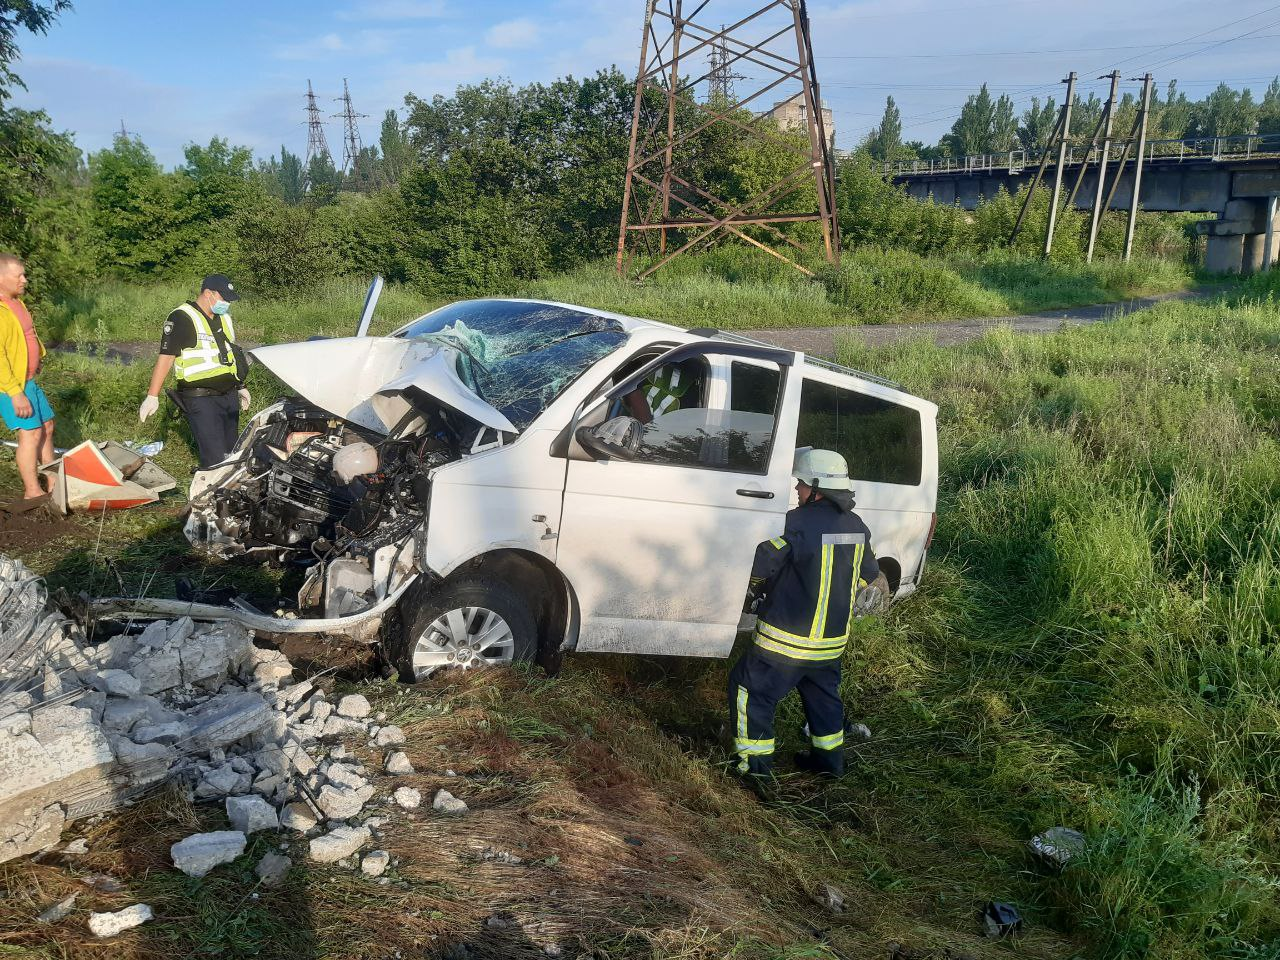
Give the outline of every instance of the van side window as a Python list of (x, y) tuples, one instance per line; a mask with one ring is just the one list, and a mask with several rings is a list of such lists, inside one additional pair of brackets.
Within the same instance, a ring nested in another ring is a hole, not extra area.
[[(736, 386), (739, 366), (751, 368), (752, 389), (743, 393), (750, 398), (745, 406), (734, 400), (730, 409), (704, 406), (676, 409), (656, 416), (644, 428), (636, 458), (638, 461), (746, 473), (767, 474), (774, 439), (775, 417), (781, 383), (781, 369), (773, 364), (760, 367), (734, 363), (732, 367)], [(739, 397), (735, 386), (732, 396)]]
[(731, 365), (730, 392), (730, 406), (732, 410), (738, 411), (773, 415), (777, 401), (781, 372), (775, 365), (763, 365), (734, 361)]
[(853, 480), (916, 486), (920, 483), (922, 470), (922, 426), (918, 411), (889, 401), (806, 377), (802, 386), (797, 445), (835, 450), (846, 457)]

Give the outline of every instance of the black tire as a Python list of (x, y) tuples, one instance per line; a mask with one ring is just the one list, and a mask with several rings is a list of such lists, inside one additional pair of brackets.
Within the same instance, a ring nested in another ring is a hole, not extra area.
[(434, 621), (450, 611), (466, 607), (481, 607), (496, 613), (510, 627), (514, 642), (511, 662), (525, 662), (534, 660), (538, 653), (538, 633), (534, 614), (521, 594), (506, 583), (483, 575), (471, 575), (435, 584), (418, 583), (408, 591), (399, 604), (402, 628), (387, 639), (388, 655), (402, 680), (411, 683), (423, 678), (414, 675), (413, 655), (419, 639)]

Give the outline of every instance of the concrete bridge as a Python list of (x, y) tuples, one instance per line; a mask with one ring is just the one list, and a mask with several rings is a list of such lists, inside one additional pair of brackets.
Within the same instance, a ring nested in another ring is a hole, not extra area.
[[(1208, 237), (1204, 267), (1215, 272), (1250, 273), (1280, 262), (1280, 134), (1208, 139), (1147, 141), (1139, 201), (1142, 210), (1217, 213), (1217, 220), (1205, 220), (1197, 229)], [(886, 164), (885, 171), (895, 183), (903, 184), (912, 196), (973, 209), (984, 199), (993, 198), (1001, 188), (1012, 193), (1031, 182), (1040, 161), (1040, 154), (1015, 151), (1003, 154)], [(1064, 194), (1071, 190), (1083, 161), (1089, 161), (1074, 205), (1090, 210), (1095, 198), (1100, 149), (1087, 146), (1070, 148), (1064, 170)], [(1135, 165), (1131, 156), (1111, 200), (1110, 209), (1128, 209), (1131, 200)], [(1113, 141), (1108, 164), (1108, 189), (1127, 141)], [(1051, 189), (1054, 161), (1052, 157), (1042, 187)]]

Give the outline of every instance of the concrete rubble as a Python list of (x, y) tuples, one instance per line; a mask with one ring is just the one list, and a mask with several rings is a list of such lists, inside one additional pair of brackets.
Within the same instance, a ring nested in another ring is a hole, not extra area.
[(113, 912), (91, 913), (88, 923), (91, 933), (100, 938), (112, 937), (124, 931), (138, 926), (152, 919), (153, 915), (152, 908), (146, 904), (138, 904)]
[[(372, 840), (369, 805), (375, 802), (381, 770), (370, 772), (338, 738), (377, 750), (386, 773), (405, 776), (414, 770), (400, 747), (406, 740), (402, 730), (373, 715), (367, 698), (350, 694), (333, 703), (311, 680), (298, 678), (284, 653), (258, 644), (247, 629), (229, 622), (144, 621), (115, 626), (122, 631), (90, 643), (79, 626), (58, 614), (48, 602), (43, 583), (20, 562), (0, 555), (0, 862), (54, 848), (72, 821), (129, 804), (161, 783), (179, 783), (196, 802), (223, 803), (231, 829), (193, 835), (172, 845), (174, 866), (195, 878), (244, 854), (249, 834), (285, 829), (308, 838), (311, 859), (330, 864), (350, 858), (372, 878), (386, 869), (382, 851), (355, 857)], [(288, 858), (270, 854), (257, 865), (264, 883), (278, 882), (289, 868)], [(103, 916), (103, 930), (141, 916), (141, 907)], [(417, 807), (421, 793), (401, 785), (393, 799), (402, 806)]]

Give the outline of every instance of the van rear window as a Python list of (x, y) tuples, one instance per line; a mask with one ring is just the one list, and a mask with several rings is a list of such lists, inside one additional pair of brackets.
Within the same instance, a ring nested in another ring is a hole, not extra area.
[(853, 480), (916, 486), (921, 482), (922, 462), (922, 430), (919, 412), (909, 407), (819, 381), (805, 378), (802, 388), (797, 443), (798, 447), (809, 446), (837, 451), (846, 457)]

